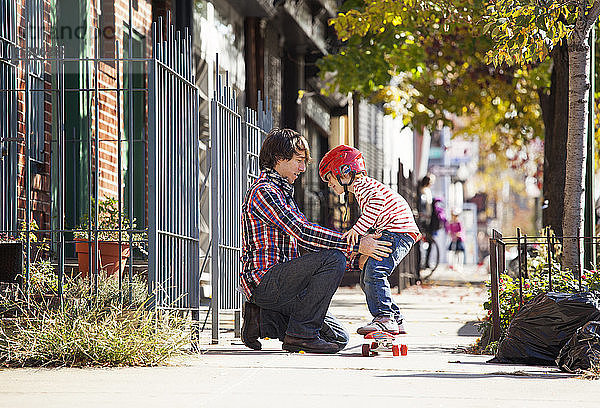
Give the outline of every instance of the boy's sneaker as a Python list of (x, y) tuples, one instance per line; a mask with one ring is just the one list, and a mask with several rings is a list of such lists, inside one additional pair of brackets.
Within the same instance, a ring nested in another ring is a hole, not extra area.
[(398, 334), (407, 334), (403, 325), (403, 320), (401, 319), (399, 320), (397, 320), (398, 328)]
[(400, 334), (399, 325), (393, 317), (385, 316), (376, 316), (370, 324), (359, 328), (357, 331), (358, 334), (365, 335), (377, 331), (383, 331), (387, 332), (391, 334)]

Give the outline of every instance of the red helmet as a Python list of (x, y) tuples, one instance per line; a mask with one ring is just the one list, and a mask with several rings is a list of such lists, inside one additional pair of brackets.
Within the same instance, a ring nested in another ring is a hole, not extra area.
[(365, 163), (361, 153), (358, 149), (344, 145), (339, 145), (325, 154), (319, 165), (319, 175), (324, 182), (327, 182), (326, 175), (331, 172), (335, 176), (339, 178), (352, 172), (357, 173), (366, 171)]

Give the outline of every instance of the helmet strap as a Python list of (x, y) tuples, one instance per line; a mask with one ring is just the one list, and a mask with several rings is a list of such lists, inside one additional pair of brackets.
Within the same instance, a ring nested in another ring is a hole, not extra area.
[(343, 187), (344, 191), (344, 199), (345, 209), (343, 223), (346, 224), (348, 218), (349, 208), (348, 202), (349, 196), (349, 192), (348, 188), (350, 184), (352, 184), (355, 178), (355, 172), (351, 172), (350, 175), (350, 181), (347, 183), (342, 182), (341, 177), (340, 175), (336, 175), (336, 177), (340, 185)]

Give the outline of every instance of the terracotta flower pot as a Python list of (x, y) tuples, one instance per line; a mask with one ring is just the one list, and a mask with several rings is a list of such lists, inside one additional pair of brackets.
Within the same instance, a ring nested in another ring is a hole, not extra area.
[[(107, 275), (110, 276), (118, 272), (122, 274), (126, 265), (128, 259), (130, 255), (129, 243), (121, 243), (121, 252), (119, 253), (119, 242), (99, 242), (100, 257), (102, 269), (106, 271)], [(119, 272), (119, 265), (121, 270)], [(120, 266), (119, 264), (120, 259)]]
[(88, 242), (82, 239), (76, 238), (75, 250), (77, 254), (80, 275), (84, 278), (88, 276), (90, 270), (89, 259), (90, 261), (89, 253), (90, 249), (92, 252), (92, 263), (97, 264), (95, 257), (94, 243), (92, 242), (89, 246)]
[[(100, 260), (100, 268), (106, 272), (108, 276), (115, 274), (119, 269), (119, 259), (121, 260), (120, 271), (122, 274), (130, 254), (129, 243), (121, 243), (121, 253), (119, 256), (119, 242), (99, 241), (98, 245)], [(94, 243), (88, 244), (88, 242), (80, 239), (76, 239), (76, 251), (78, 258), (80, 275), (84, 278), (88, 276), (90, 270), (89, 261), (89, 250), (92, 249), (92, 262), (96, 262), (95, 258)]]

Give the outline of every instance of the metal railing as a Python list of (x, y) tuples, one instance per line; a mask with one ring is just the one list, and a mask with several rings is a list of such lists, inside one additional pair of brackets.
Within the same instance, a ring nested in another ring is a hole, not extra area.
[(183, 35), (172, 26), (168, 19), (164, 35), (162, 19), (153, 24), (153, 56), (149, 71), (149, 130), (148, 165), (149, 192), (148, 197), (149, 231), (149, 258), (148, 271), (149, 291), (155, 294), (155, 307), (160, 309), (192, 310), (197, 321), (199, 308), (200, 254), (199, 207), (200, 193), (199, 92), (195, 82), (191, 35), (186, 31)]
[[(1, 147), (15, 156), (10, 163), (3, 155), (0, 190), (7, 203), (3, 208), (0, 235), (24, 236), (25, 291), (28, 287), (37, 240), (45, 239), (51, 244), (43, 256), (50, 259), (57, 275), (60, 297), (66, 273), (78, 271), (74, 258), (75, 241), (73, 234), (84, 218), (88, 221), (83, 231), (87, 238), (90, 290), (96, 292), (102, 266), (99, 254), (102, 234), (112, 234), (120, 248), (133, 245), (133, 240), (147, 242), (148, 287), (155, 308), (192, 312), (192, 320), (200, 320), (200, 276), (205, 268), (211, 268), (212, 282), (213, 337), (218, 340), (219, 315), (222, 310), (236, 310), (238, 322), (243, 295), (237, 290), (241, 266), (241, 202), (249, 184), (259, 176), (258, 156), (263, 139), (273, 123), (269, 100), (264, 105), (259, 94), (259, 110), (241, 109), (229, 84), (219, 81), (212, 103), (210, 160), (208, 176), (201, 177), (200, 92), (196, 82), (190, 34), (175, 31), (168, 17), (164, 33), (162, 18), (152, 27), (152, 58), (132, 57), (131, 40), (126, 57), (119, 57), (121, 51), (116, 41), (114, 59), (99, 55), (99, 34), (96, 28), (91, 54), (66, 57), (60, 47), (53, 46), (41, 53), (29, 52), (26, 41), (23, 49), (11, 43), (14, 52), (7, 59), (3, 53), (0, 65), (3, 69), (2, 104), (11, 115), (4, 115), (0, 121)], [(36, 190), (32, 188), (32, 161), (49, 165), (47, 205), (51, 208), (50, 221), (36, 229), (33, 222)], [(119, 209), (125, 208), (125, 213), (119, 212), (118, 224), (109, 229), (99, 225), (99, 206), (107, 191), (101, 191), (102, 176), (108, 162), (116, 168), (113, 193)], [(17, 104), (5, 102), (15, 100), (20, 93), (25, 101), (52, 97), (52, 132), (46, 132), (41, 140), (31, 140), (35, 118), (44, 117), (36, 104), (21, 104), (17, 115)], [(201, 211), (199, 203), (210, 194), (212, 198), (212, 232), (208, 248), (201, 248)], [(42, 87), (32, 87), (27, 80), (19, 88), (16, 77), (27, 78), (31, 66), (50, 68), (40, 78), (52, 78)], [(147, 193), (148, 206), (142, 218), (143, 228), (133, 229), (133, 203), (144, 199)], [(134, 187), (133, 168), (147, 169), (147, 180), (138, 193)], [(68, 114), (77, 115), (83, 105), (85, 110), (80, 129), (68, 128)], [(125, 261), (129, 272), (118, 275), (120, 290), (126, 278), (131, 285), (134, 264), (132, 256)], [(112, 66), (114, 83), (101, 83), (103, 64)], [(25, 123), (27, 137), (16, 140), (17, 116)], [(133, 143), (144, 145), (144, 163), (134, 158)], [(107, 131), (105, 117), (112, 108), (116, 125)], [(136, 93), (144, 94), (147, 105), (136, 106)], [(134, 86), (132, 78), (138, 74), (145, 78), (142, 86)], [(113, 157), (106, 158), (106, 143), (115, 145)], [(142, 141), (133, 137), (134, 126), (141, 127)], [(66, 97), (78, 97), (78, 104), (67, 104)], [(42, 155), (34, 155), (44, 144), (50, 146)], [(145, 268), (146, 258), (137, 256), (139, 267)], [(145, 112), (134, 124), (133, 111)], [(68, 166), (77, 164), (80, 173), (69, 172)], [(75, 84), (64, 81), (67, 75), (78, 80)], [(23, 225), (16, 225), (17, 208)], [(106, 99), (114, 101), (115, 106), (107, 106)], [(14, 11), (9, 21), (14, 29)], [(14, 206), (14, 218), (7, 214)], [(24, 184), (17, 188), (20, 177)], [(19, 160), (25, 165), (16, 166)]]
[[(398, 266), (398, 292), (414, 284), (418, 281), (420, 273), (419, 268), (419, 245), (416, 243), (407, 255)], [(404, 174), (404, 167), (400, 159), (398, 160), (397, 185), (396, 187), (399, 194), (403, 196), (413, 210), (417, 208), (417, 193), (416, 184), (413, 171), (409, 171), (408, 178)], [(390, 177), (390, 187), (392, 187), (391, 182), (391, 174)]]
[[(501, 321), (500, 316), (502, 312), (500, 302), (501, 286), (500, 275), (510, 273), (516, 275), (519, 287), (519, 305), (523, 304), (524, 285), (530, 278), (530, 273), (528, 265), (531, 250), (535, 248), (539, 255), (544, 254), (546, 263), (545, 272), (549, 292), (554, 289), (553, 276), (553, 269), (556, 267), (560, 268), (560, 263), (556, 259), (557, 251), (555, 247), (566, 239), (577, 240), (578, 249), (586, 245), (595, 246), (600, 244), (600, 237), (571, 236), (554, 236), (547, 227), (544, 234), (539, 236), (527, 236), (517, 229), (515, 236), (506, 237), (496, 230), (492, 230), (492, 235), (489, 239), (490, 255), (490, 280), (491, 302), (491, 341), (498, 341), (502, 335)], [(580, 261), (575, 271), (571, 271), (577, 280), (577, 288), (580, 292), (583, 288), (583, 267)], [(514, 259), (509, 260), (509, 264), (512, 264), (512, 268), (507, 267), (507, 251), (508, 247), (516, 247), (517, 254)], [(545, 253), (539, 249), (545, 249)]]
[(240, 315), (243, 299), (239, 281), (241, 273), (241, 211), (243, 199), (248, 187), (260, 174), (258, 163), (259, 151), (265, 136), (272, 126), (272, 116), (268, 100), (264, 108), (259, 94), (259, 103), (258, 112), (247, 107), (242, 115), (240, 111), (236, 93), (230, 85), (227, 72), (224, 81), (221, 75), (217, 76), (215, 91), (211, 104), (211, 232), (211, 274), (212, 296), (211, 302), (212, 316), (212, 342), (219, 343), (219, 316), (221, 310), (233, 310), (235, 314), (235, 335), (240, 336)]
[[(4, 159), (0, 173), (0, 193), (5, 200), (0, 222), (0, 235), (23, 240), (25, 265), (23, 280), (24, 292), (28, 292), (36, 254), (51, 262), (58, 282), (58, 297), (61, 302), (65, 275), (82, 268), (75, 263), (75, 232), (85, 235), (79, 242), (87, 247), (88, 278), (92, 294), (97, 292), (102, 259), (98, 255), (100, 246), (106, 242), (117, 242), (120, 251), (136, 242), (144, 246), (146, 229), (133, 227), (132, 202), (145, 200), (145, 180), (139, 195), (133, 193), (132, 169), (137, 166), (145, 169), (145, 161), (134, 163), (132, 146), (137, 143), (146, 146), (147, 116), (138, 120), (143, 136), (138, 140), (133, 135), (134, 93), (148, 94), (147, 86), (134, 87), (132, 83), (133, 65), (148, 65), (153, 60), (146, 58), (120, 58), (117, 40), (114, 58), (101, 58), (98, 54), (100, 37), (98, 29), (93, 30), (92, 50), (83, 55), (66, 57), (63, 46), (44, 42), (50, 38), (48, 16), (39, 0), (25, 1), (24, 21), (20, 22), (25, 40), (17, 43), (15, 39), (5, 38), (18, 26), (14, 9), (3, 10), (1, 66), (14, 70), (9, 77), (4, 75), (0, 90), (1, 99), (11, 114), (2, 116), (0, 123), (0, 144), (9, 155), (10, 161)], [(115, 226), (100, 226), (99, 207), (106, 194), (101, 191), (103, 184), (111, 186), (119, 213)], [(134, 255), (118, 260), (118, 270), (128, 265), (128, 274), (118, 273), (120, 296), (130, 298)], [(101, 83), (108, 62), (115, 68), (111, 84)], [(106, 130), (111, 121), (100, 119), (101, 115), (115, 115), (113, 131)], [(37, 227), (32, 216), (36, 210), (45, 218)], [(17, 125), (25, 130), (20, 137), (12, 136)], [(77, 116), (77, 123), (67, 123), (67, 115)], [(126, 276), (129, 283), (129, 294), (125, 293), (123, 282)], [(144, 263), (144, 255), (139, 253), (135, 258)], [(77, 103), (67, 104), (67, 98), (75, 98)], [(106, 152), (114, 148), (114, 152), (108, 160)], [(114, 180), (106, 173), (114, 169)], [(121, 99), (129, 100), (126, 106), (121, 105)], [(114, 105), (107, 106), (107, 100), (114, 100)], [(124, 172), (129, 172), (129, 179), (125, 181)], [(69, 173), (68, 166), (78, 169)], [(128, 76), (127, 86), (121, 85)], [(25, 102), (13, 106), (16, 100)], [(129, 205), (126, 215), (122, 210)], [(2, 6), (13, 4), (3, 1)], [(72, 80), (67, 85), (66, 76)], [(10, 53), (5, 51), (10, 44)], [(17, 226), (17, 213), (20, 221)]]

